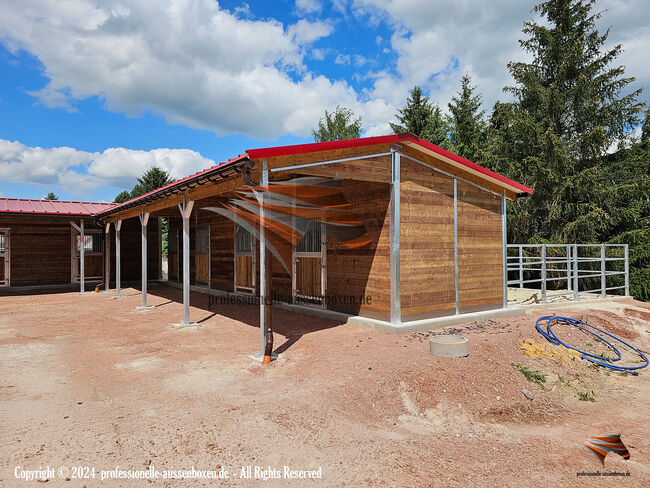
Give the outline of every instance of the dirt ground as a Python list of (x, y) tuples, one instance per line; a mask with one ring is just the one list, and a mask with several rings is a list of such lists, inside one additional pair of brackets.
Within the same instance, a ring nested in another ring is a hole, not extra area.
[[(650, 486), (650, 367), (636, 376), (607, 373), (578, 358), (523, 354), (522, 343), (553, 352), (534, 329), (535, 318), (553, 312), (579, 318), (622, 336), (647, 352), (650, 348), (650, 305), (631, 300), (581, 304), (570, 307), (528, 311), (523, 315), (456, 326), (448, 329), (470, 338), (470, 356), (456, 360), (430, 356), (428, 338), (432, 332), (392, 334), (274, 310), (275, 344), (280, 359), (264, 367), (249, 355), (259, 350), (258, 309), (250, 305), (208, 305), (207, 295), (193, 294), (191, 315), (201, 326), (181, 328), (171, 325), (181, 317), (180, 290), (151, 285), (149, 301), (155, 308), (145, 312), (135, 310), (141, 299), (136, 289), (125, 289), (126, 298), (115, 300), (103, 293), (64, 293), (0, 297), (0, 486), (33, 486), (38, 482), (15, 479), (16, 470), (81, 466), (103, 470), (122, 469), (229, 470), (229, 479), (137, 480), (66, 479), (48, 475), (47, 486), (228, 486), (346, 486), (350, 487), (497, 486)], [(577, 445), (589, 437), (620, 432), (632, 456), (627, 462), (615, 454), (608, 455), (604, 466)], [(316, 470), (321, 467), (322, 479), (240, 479), (244, 466)], [(577, 472), (630, 472), (627, 477), (578, 477)], [(528, 381), (519, 368), (547, 375), (540, 384)], [(586, 341), (576, 333), (557, 329), (571, 339)], [(579, 393), (594, 401), (580, 401)], [(529, 401), (522, 388), (534, 395)]]

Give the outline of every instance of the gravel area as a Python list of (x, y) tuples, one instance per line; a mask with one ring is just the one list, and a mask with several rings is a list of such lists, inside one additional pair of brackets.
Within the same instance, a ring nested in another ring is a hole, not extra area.
[[(334, 486), (338, 487), (507, 486), (644, 486), (650, 479), (649, 369), (636, 376), (608, 373), (577, 358), (529, 353), (541, 339), (533, 327), (537, 316), (555, 313), (581, 318), (622, 336), (647, 352), (650, 348), (650, 305), (632, 300), (586, 303), (571, 307), (539, 310), (528, 308), (524, 315), (464, 324), (428, 332), (394, 334), (273, 310), (277, 360), (264, 367), (250, 355), (259, 349), (258, 308), (246, 305), (210, 305), (206, 295), (193, 293), (191, 315), (200, 326), (180, 328), (173, 325), (182, 316), (181, 291), (161, 285), (150, 285), (149, 311), (135, 311), (140, 301), (137, 289), (124, 289), (125, 299), (114, 300), (104, 293), (61, 293), (0, 297), (0, 439), (0, 486), (33, 486), (35, 482), (15, 479), (16, 468), (88, 466), (100, 470), (124, 469), (229, 470), (228, 479), (151, 480), (154, 486)], [(577, 445), (591, 436), (620, 433), (632, 456), (626, 461), (614, 454), (607, 455), (604, 466)], [(454, 359), (435, 358), (429, 354), (429, 335), (448, 332), (469, 338), (470, 357)], [(321, 479), (242, 479), (242, 466), (321, 470)], [(47, 486), (142, 486), (144, 481), (126, 480), (71, 479), (50, 476)], [(630, 472), (616, 480), (604, 477), (578, 477), (577, 472)], [(541, 381), (529, 381), (521, 370), (538, 372)], [(568, 340), (585, 340), (569, 330), (563, 332)], [(594, 400), (581, 401), (580, 393)]]

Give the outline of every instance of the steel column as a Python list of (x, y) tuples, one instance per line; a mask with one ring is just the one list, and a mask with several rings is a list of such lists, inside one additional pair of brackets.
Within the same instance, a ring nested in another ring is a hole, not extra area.
[(542, 259), (541, 268), (541, 291), (542, 303), (546, 304), (546, 294), (547, 290), (546, 277), (546, 249), (547, 251), (546, 245), (542, 245), (541, 252), (541, 261)]
[(604, 244), (601, 244), (601, 251), (600, 255), (601, 259), (601, 298), (606, 298), (606, 249)]
[(629, 245), (625, 243), (624, 248), (624, 268), (625, 276), (624, 274), (625, 282), (625, 296), (629, 296), (630, 295), (629, 290)]
[(122, 220), (116, 220), (114, 223), (116, 231), (115, 241), (116, 243), (116, 297), (119, 298), (121, 289), (121, 267), (120, 244), (120, 240), (121, 226)]
[(573, 283), (574, 301), (578, 301), (579, 297), (578, 292), (579, 294), (579, 273), (578, 252), (578, 248), (577, 244), (573, 244)]
[(508, 307), (508, 290), (507, 251), (507, 228), (506, 205), (506, 200), (505, 189), (501, 196), (502, 204), (502, 223), (501, 221), (502, 229), (502, 293), (503, 307), (504, 309)]
[(110, 288), (110, 223), (105, 225), (104, 251), (105, 255), (105, 292), (109, 292)]
[(84, 221), (85, 220), (81, 219), (80, 226), (80, 293), (85, 293), (85, 242)]
[(567, 269), (567, 288), (570, 292), (572, 288), (571, 277), (571, 258), (570, 251), (571, 253), (571, 248), (568, 244), (566, 247), (567, 259), (566, 263)]
[(458, 253), (458, 200), (457, 179), (454, 177), (453, 182), (454, 199), (453, 203), (454, 213), (454, 267), (455, 289), (455, 312), (457, 316), (460, 313), (459, 306), (459, 276)]
[(400, 205), (400, 153), (397, 147), (391, 147), (391, 157), (392, 161), (391, 168), (390, 230), (390, 297), (391, 301), (390, 312), (390, 320), (392, 324), (401, 324), (401, 307), (400, 284), (400, 222), (401, 218)]
[(141, 227), (141, 270), (142, 288), (141, 293), (142, 297), (141, 308), (143, 309), (147, 308), (147, 228), (149, 216), (149, 212), (141, 212), (139, 216)]
[(524, 278), (523, 267), (523, 246), (519, 246), (518, 248), (519, 266), (519, 287), (522, 288), (524, 287), (523, 278)]
[(267, 314), (267, 295), (269, 291), (267, 288), (266, 272), (267, 261), (266, 250), (266, 240), (264, 224), (265, 213), (264, 206), (264, 193), (268, 184), (268, 161), (263, 159), (260, 185), (263, 187), (262, 191), (257, 192), (257, 198), (260, 205), (259, 253), (260, 253), (260, 260), (259, 264), (260, 268), (260, 294), (260, 358), (264, 358), (266, 342), (265, 337)]
[(184, 197), (182, 202), (178, 202), (178, 206), (182, 217), (183, 225), (183, 319), (180, 325), (190, 325), (190, 222), (190, 218), (194, 202), (193, 200), (187, 200), (187, 197)]

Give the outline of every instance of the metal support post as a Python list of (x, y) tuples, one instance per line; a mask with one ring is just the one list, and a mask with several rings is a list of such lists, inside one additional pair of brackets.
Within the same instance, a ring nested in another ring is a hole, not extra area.
[(141, 290), (142, 300), (140, 309), (145, 309), (149, 308), (147, 305), (147, 237), (147, 226), (150, 213), (142, 211), (139, 215), (141, 226), (141, 280), (142, 278)]
[(267, 288), (267, 264), (266, 241), (264, 222), (265, 217), (264, 202), (264, 193), (268, 184), (268, 161), (263, 159), (260, 185), (263, 187), (261, 191), (257, 193), (257, 197), (260, 207), (259, 251), (260, 255), (259, 269), (260, 283), (260, 357), (264, 359), (266, 344), (265, 335), (267, 316), (267, 296), (270, 292)]
[(390, 320), (392, 324), (401, 324), (401, 307), (400, 284), (400, 222), (401, 218), (400, 205), (400, 195), (401, 167), (399, 146), (391, 147), (391, 185), (390, 214), (390, 299), (391, 303), (390, 310)]
[(578, 301), (579, 297), (579, 272), (578, 251), (578, 247), (575, 243), (573, 246), (573, 283), (574, 301)]
[(104, 286), (105, 292), (110, 292), (110, 222), (105, 225), (104, 251), (105, 257), (105, 267)]
[(523, 288), (524, 286), (523, 279), (524, 281), (523, 262), (523, 246), (519, 246), (518, 248), (519, 266), (519, 288)]
[(625, 282), (625, 296), (629, 296), (630, 295), (629, 288), (629, 245), (625, 243), (624, 248), (624, 266), (625, 276), (624, 274)]
[(541, 248), (541, 291), (542, 303), (546, 304), (546, 294), (547, 290), (546, 277), (546, 245), (544, 244)]
[(567, 272), (567, 288), (570, 292), (572, 288), (571, 271), (571, 246), (567, 245), (566, 248), (567, 258), (566, 262)]
[(115, 241), (116, 243), (116, 298), (120, 298), (121, 284), (121, 267), (120, 244), (120, 237), (122, 220), (115, 220), (114, 224), (116, 231)]
[(600, 256), (601, 262), (601, 298), (606, 298), (606, 251), (605, 244), (601, 244)]
[(182, 217), (183, 227), (183, 319), (180, 325), (190, 325), (190, 218), (194, 204), (194, 200), (188, 200), (185, 196), (183, 200), (184, 201), (177, 203)]
[(455, 290), (455, 312), (457, 316), (460, 313), (459, 306), (459, 274), (458, 251), (458, 199), (457, 180), (455, 177), (453, 181), (454, 197), (453, 205), (454, 209), (454, 268)]

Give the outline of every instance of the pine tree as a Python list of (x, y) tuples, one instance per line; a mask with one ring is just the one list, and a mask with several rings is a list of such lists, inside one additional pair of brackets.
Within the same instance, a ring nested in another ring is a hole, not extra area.
[(136, 184), (131, 192), (131, 198), (134, 198), (157, 189), (168, 184), (173, 180), (170, 178), (169, 173), (156, 166), (153, 166), (144, 173), (141, 177), (137, 179), (138, 183)]
[(330, 113), (326, 109), (324, 117), (319, 120), (317, 129), (313, 130), (312, 134), (316, 142), (321, 142), (359, 138), (362, 130), (362, 121), (361, 117), (354, 118), (355, 114), (352, 110), (341, 106), (337, 106), (334, 112)]
[(428, 96), (424, 96), (421, 88), (415, 85), (410, 92), (405, 105), (395, 116), (399, 123), (389, 123), (394, 133), (404, 133), (409, 132), (427, 141), (442, 147), (448, 147), (448, 125), (438, 105), (432, 105)]
[(48, 200), (53, 201), (59, 200), (59, 197), (55, 194), (53, 192), (49, 192), (46, 196), (43, 197), (44, 200)]
[(485, 111), (481, 110), (482, 98), (480, 94), (475, 94), (476, 86), (471, 86), (471, 76), (467, 72), (462, 78), (460, 91), (453, 97), (448, 105), (450, 111), (449, 122), (450, 143), (452, 151), (465, 158), (474, 161), (478, 160), (485, 144), (485, 124), (484, 119)]
[(131, 199), (131, 194), (128, 190), (124, 190), (117, 195), (114, 200), (114, 203), (122, 203), (127, 201)]

